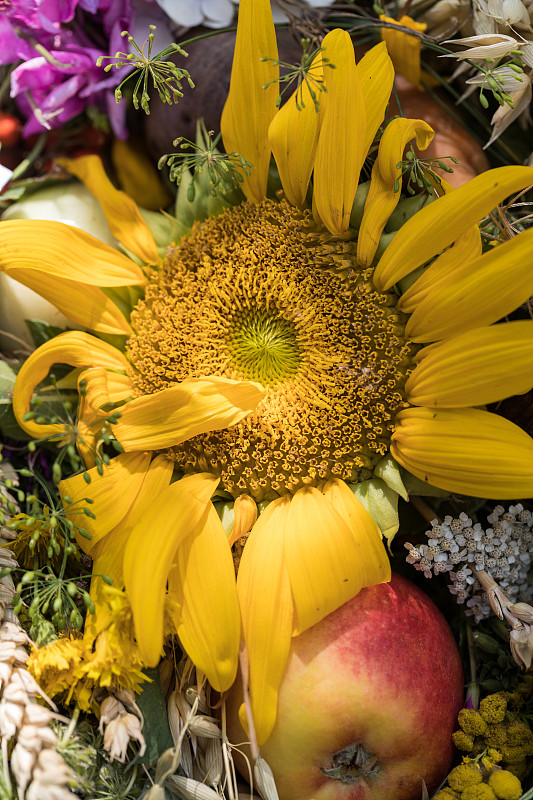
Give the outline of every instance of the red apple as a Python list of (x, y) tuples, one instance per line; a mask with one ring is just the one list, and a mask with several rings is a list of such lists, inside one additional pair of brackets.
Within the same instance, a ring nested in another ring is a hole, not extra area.
[[(453, 755), (451, 736), (463, 696), (463, 673), (457, 646), (444, 617), (425, 593), (396, 573), (390, 583), (369, 587), (318, 624), (293, 640), (288, 665), (280, 690), (277, 721), (272, 734), (260, 751), (273, 770), (280, 800), (421, 800), (423, 780), (431, 794), (447, 774)], [(236, 689), (229, 698), (229, 737), (234, 743), (247, 739), (238, 720), (239, 695)]]

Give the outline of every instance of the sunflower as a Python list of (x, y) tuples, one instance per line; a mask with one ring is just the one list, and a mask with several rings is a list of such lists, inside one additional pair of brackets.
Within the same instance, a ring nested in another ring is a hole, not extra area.
[[(73, 506), (90, 496), (92, 515), (83, 522), (92, 538), (79, 542), (94, 560), (94, 575), (105, 573), (127, 593), (143, 663), (154, 666), (162, 654), (164, 613), (170, 613), (183, 649), (219, 692), (228, 689), (235, 679), (242, 630), (247, 650), (251, 701), (258, 743), (266, 741), (275, 722), (277, 698), (291, 640), (367, 586), (390, 579), (390, 567), (381, 533), (391, 538), (396, 530), (395, 501), (405, 491), (400, 466), (431, 486), (480, 497), (513, 498), (533, 495), (533, 442), (520, 428), (480, 407), (532, 387), (533, 321), (494, 324), (533, 293), (529, 256), (533, 230), (483, 254), (477, 222), (507, 195), (533, 183), (532, 168), (508, 167), (490, 171), (423, 207), (398, 231), (379, 259), (385, 226), (400, 198), (402, 152), (412, 137), (422, 149), (434, 134), (423, 120), (394, 119), (383, 130), (361, 220), (356, 196), (362, 165), (384, 117), (393, 81), (393, 69), (384, 42), (374, 48), (356, 65), (350, 36), (339, 29), (328, 33), (312, 66), (313, 74), (279, 110), (275, 34), (268, 0), (242, 0), (230, 90), (221, 125), (225, 147), (255, 166), (241, 182), (246, 201), (199, 222), (162, 257), (135, 203), (110, 184), (96, 156), (63, 163), (98, 199), (125, 255), (64, 224), (21, 220), (0, 224), (0, 266), (51, 301), (71, 320), (95, 332), (66, 331), (35, 350), (19, 371), (12, 402), (18, 422), (33, 437), (79, 442), (89, 471), (64, 480), (59, 489)], [(77, 368), (81, 405), (75, 430), (31, 416), (31, 396), (55, 363)], [(94, 459), (94, 444), (116, 410), (111, 429), (122, 451), (106, 464)], [(266, 197), (271, 152), (275, 159), (283, 188), (282, 196)], [(310, 91), (322, 83), (318, 113)], [(231, 544), (239, 550), (237, 582)]]

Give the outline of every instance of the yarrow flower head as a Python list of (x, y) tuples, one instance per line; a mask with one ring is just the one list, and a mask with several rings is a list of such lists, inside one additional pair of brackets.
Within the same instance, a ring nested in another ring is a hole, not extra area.
[[(507, 195), (533, 182), (531, 167), (510, 167), (486, 173), (452, 193), (439, 183), (440, 198), (409, 219), (380, 258), (380, 238), (400, 198), (402, 152), (412, 138), (423, 150), (434, 133), (423, 120), (391, 120), (382, 134), (363, 213), (357, 191), (362, 166), (384, 117), (395, 75), (384, 42), (374, 48), (356, 65), (351, 37), (341, 29), (328, 33), (316, 57), (336, 66), (324, 70), (319, 114), (305, 84), (280, 109), (276, 38), (268, 0), (242, 0), (230, 90), (222, 119), (223, 147), (253, 166), (241, 176), (245, 201), (221, 209), (219, 197), (203, 199), (203, 213), (180, 192), (177, 204), (188, 233), (161, 253), (136, 205), (112, 186), (96, 156), (60, 162), (98, 198), (113, 233), (135, 260), (64, 224), (23, 220), (4, 221), (0, 227), (0, 267), (50, 298), (72, 320), (97, 334), (70, 330), (35, 350), (19, 371), (12, 404), (19, 424), (34, 438), (67, 435), (60, 423), (40, 424), (30, 413), (32, 394), (56, 362), (78, 368), (84, 383), (83, 416), (111, 407), (117, 415), (112, 431), (123, 451), (109, 462), (62, 481), (60, 491), (74, 504), (89, 496), (94, 517), (83, 521), (91, 539), (78, 542), (94, 560), (94, 573), (109, 575), (118, 591), (125, 587), (143, 664), (156, 665), (163, 649), (165, 604), (184, 651), (217, 691), (227, 690), (235, 680), (242, 628), (249, 657), (252, 708), (259, 744), (267, 739), (275, 722), (278, 690), (293, 636), (303, 632), (367, 586), (390, 579), (390, 566), (382, 539), (397, 532), (397, 494), (406, 494), (399, 465), (431, 485), (476, 496), (511, 497), (533, 495), (533, 479), (521, 466), (533, 457), (533, 440), (510, 422), (478, 407), (531, 387), (531, 321), (492, 325), (531, 295), (533, 284), (527, 261), (533, 231), (526, 232), (483, 255), (477, 222)], [(271, 153), (277, 163), (282, 189), (277, 200), (266, 198)], [(432, 263), (400, 298), (393, 287), (409, 273)], [(124, 297), (123, 287), (134, 287), (131, 311), (111, 299)], [(126, 338), (125, 352), (97, 335), (118, 334)], [(231, 545), (236, 539), (242, 551), (236, 583)], [(216, 215), (209, 216), (209, 201), (216, 202)]]
[(457, 519), (447, 515), (442, 522), (433, 520), (431, 529), (426, 531), (427, 543), (416, 546), (406, 543), (409, 554), (405, 559), (428, 578), (446, 572), (451, 580), (450, 590), (460, 604), (466, 604), (466, 614), (475, 617), (476, 621), (489, 617), (493, 612), (487, 594), (476, 576), (476, 570), (485, 570), (495, 579), (513, 604), (520, 600), (526, 603), (533, 599), (533, 586), (531, 582), (531, 555), (533, 539), (533, 514), (520, 503), (505, 510), (503, 506), (496, 506), (487, 519), (492, 527), (484, 528), (479, 522), (474, 523), (466, 513), (461, 513)]

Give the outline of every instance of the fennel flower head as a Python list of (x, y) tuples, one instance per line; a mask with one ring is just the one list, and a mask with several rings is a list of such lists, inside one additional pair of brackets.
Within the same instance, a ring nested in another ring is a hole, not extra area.
[[(280, 109), (276, 35), (268, 0), (241, 0), (231, 84), (221, 123), (224, 147), (253, 166), (241, 175), (242, 198), (232, 204), (204, 196), (202, 214), (180, 189), (183, 237), (160, 249), (134, 201), (112, 187), (98, 158), (91, 156), (61, 163), (96, 196), (123, 253), (66, 224), (16, 219), (0, 223), (0, 267), (56, 305), (73, 322), (92, 332), (68, 331), (46, 342), (27, 359), (18, 375), (12, 404), (19, 423), (32, 437), (66, 441), (74, 432), (58, 422), (38, 420), (29, 412), (33, 393), (55, 363), (77, 368), (80, 402), (75, 437), (88, 471), (63, 480), (59, 488), (73, 503), (90, 496), (94, 517), (83, 521), (92, 538), (79, 543), (94, 560), (94, 574), (107, 574), (129, 600), (141, 663), (154, 667), (162, 654), (168, 618), (185, 652), (218, 692), (228, 689), (235, 679), (242, 631), (248, 654), (251, 704), (259, 745), (267, 739), (275, 722), (277, 695), (292, 640), (366, 587), (390, 579), (390, 565), (382, 538), (392, 539), (398, 527), (397, 503), (409, 475), (431, 486), (478, 497), (513, 498), (533, 495), (533, 442), (525, 432), (482, 406), (531, 388), (533, 371), (532, 321), (496, 323), (533, 293), (533, 280), (528, 264), (532, 230), (484, 253), (477, 222), (507, 195), (533, 183), (533, 169), (515, 166), (486, 172), (456, 191), (440, 183), (436, 201), (426, 204), (392, 236), (384, 230), (400, 199), (402, 153), (411, 139), (424, 149), (434, 134), (424, 121), (396, 118), (384, 127), (369, 183), (358, 188), (362, 168), (385, 115), (395, 73), (384, 41), (356, 63), (350, 35), (337, 28), (326, 35), (301, 85)], [(112, 409), (112, 433), (120, 453), (102, 463), (97, 444)], [(279, 174), (280, 190), (271, 194), (267, 185), (272, 154)]]

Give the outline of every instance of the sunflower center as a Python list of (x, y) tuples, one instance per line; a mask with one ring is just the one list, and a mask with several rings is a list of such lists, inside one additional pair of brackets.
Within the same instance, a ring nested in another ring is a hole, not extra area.
[(280, 317), (275, 317), (259, 309), (254, 309), (250, 312), (234, 315), (233, 324), (236, 332), (230, 340), (231, 361), (236, 369), (242, 373), (243, 377), (271, 386), (286, 380), (297, 373), (300, 361), (300, 351), (298, 345), (296, 331), (287, 321)]
[(188, 237), (168, 252), (161, 272), (147, 288), (146, 296), (132, 314), (133, 331), (128, 346), (135, 395), (153, 393), (188, 378), (211, 376), (260, 381), (266, 388), (266, 396), (254, 413), (229, 429), (198, 435), (168, 452), (184, 472), (209, 471), (220, 475), (223, 487), (235, 497), (245, 492), (257, 500), (270, 499), (338, 476), (350, 484), (370, 476), (375, 465), (388, 451), (396, 414), (405, 406), (403, 387), (413, 363), (414, 346), (404, 335), (406, 317), (396, 309), (394, 293), (377, 292), (372, 282), (372, 269), (357, 266), (355, 241), (316, 229), (310, 212), (297, 210), (286, 203), (266, 200), (259, 204), (244, 204), (196, 226)]

